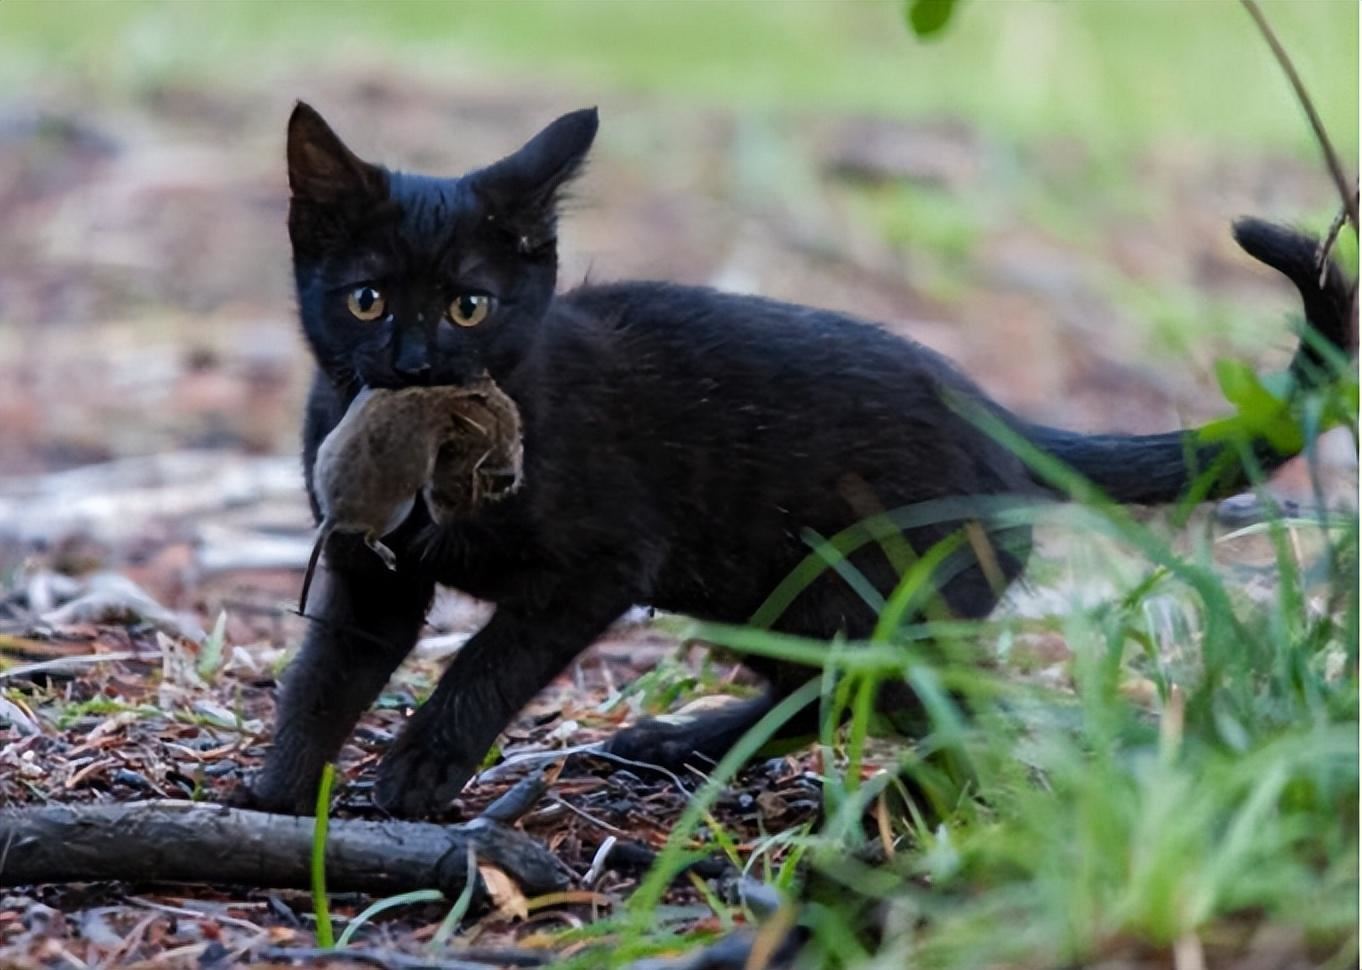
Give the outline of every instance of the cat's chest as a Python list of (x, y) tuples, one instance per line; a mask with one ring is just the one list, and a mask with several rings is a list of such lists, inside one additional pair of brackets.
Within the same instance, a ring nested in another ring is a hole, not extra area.
[(483, 599), (498, 600), (512, 592), (516, 575), (533, 570), (547, 558), (542, 542), (526, 515), (524, 497), (514, 494), (483, 507), (475, 517), (441, 526), (432, 524), (419, 531), (412, 541), (411, 552), (436, 581)]

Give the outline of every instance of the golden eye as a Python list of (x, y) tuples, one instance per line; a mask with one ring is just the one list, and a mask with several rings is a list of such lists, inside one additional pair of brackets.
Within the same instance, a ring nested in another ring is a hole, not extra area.
[(484, 294), (460, 294), (451, 301), (448, 310), (449, 319), (458, 326), (471, 327), (478, 325), (487, 317), (492, 307), (492, 298)]
[(349, 311), (356, 319), (367, 322), (376, 320), (383, 316), (386, 306), (386, 301), (382, 293), (372, 286), (360, 286), (352, 290), (347, 297), (347, 307)]

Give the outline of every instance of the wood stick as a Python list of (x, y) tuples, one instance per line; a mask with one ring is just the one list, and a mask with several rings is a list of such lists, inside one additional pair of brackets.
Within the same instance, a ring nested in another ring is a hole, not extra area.
[(538, 967), (547, 964), (549, 956), (541, 954), (528, 954), (523, 951), (459, 950), (455, 956), (444, 958), (432, 954), (420, 956), (389, 950), (366, 949), (351, 946), (343, 949), (327, 948), (301, 948), (267, 947), (254, 952), (256, 958), (280, 963), (315, 962), (331, 967), (343, 964), (360, 964), (384, 970), (491, 970), (508, 967)]
[(1297, 98), (1305, 112), (1332, 178), (1340, 195), (1342, 204), (1355, 231), (1359, 231), (1358, 195), (1350, 186), (1342, 165), (1315, 107), (1294, 65), (1261, 9), (1256, 0), (1241, 0), (1242, 4), (1255, 22), (1290, 83)]
[[(107, 805), (56, 805), (0, 810), (0, 886), (115, 880), (143, 884), (183, 883), (248, 885), (253, 887), (308, 888), (313, 820), (179, 800), (155, 800)], [(470, 846), (479, 860), (504, 870), (528, 896), (560, 891), (568, 885), (563, 869), (546, 848), (521, 832), (484, 819), (449, 826), (415, 822), (332, 819), (326, 856), (328, 886), (334, 890), (359, 891), (381, 896), (419, 889), (439, 889), (452, 899), (463, 890)]]

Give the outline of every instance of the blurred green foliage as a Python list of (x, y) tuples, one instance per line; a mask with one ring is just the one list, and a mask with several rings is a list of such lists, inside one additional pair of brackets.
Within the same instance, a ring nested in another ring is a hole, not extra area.
[(906, 16), (909, 26), (918, 37), (927, 38), (935, 36), (942, 32), (950, 21), (956, 6), (956, 0), (909, 0), (906, 6)]
[[(535, 79), (554, 74), (588, 88), (610, 86), (733, 106), (862, 111), (898, 116), (959, 115), (1005, 135), (1029, 137), (1067, 133), (1099, 152), (1128, 150), (1159, 134), (1307, 154), (1315, 150), (1299, 108), (1248, 17), (1234, 0), (1190, 2), (995, 3), (966, 6), (951, 19), (949, 43), (919, 44), (904, 26), (902, 0), (847, 2), (607, 2), (600, 0), (440, 3), (364, 0), (336, 4), (235, 2), (171, 3), (148, 0), (74, 4), (29, 0), (0, 3), (0, 82), (13, 95), (51, 77), (87, 78), (99, 85), (127, 88), (187, 75), (223, 84), (250, 83), (306, 65), (368, 69), (388, 64), (448, 79), (518, 71)], [(1298, 66), (1339, 146), (1356, 146), (1358, 137), (1358, 7), (1346, 0), (1277, 0), (1263, 5)]]

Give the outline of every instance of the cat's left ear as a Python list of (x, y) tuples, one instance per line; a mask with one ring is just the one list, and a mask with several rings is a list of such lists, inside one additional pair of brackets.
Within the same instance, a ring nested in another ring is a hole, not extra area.
[(287, 134), (287, 156), (289, 184), (294, 200), (312, 203), (331, 204), (378, 194), (382, 190), (383, 176), (381, 170), (357, 157), (340, 139), (316, 110), (306, 103), (298, 101), (290, 117)]
[(555, 235), (557, 210), (564, 188), (581, 170), (598, 128), (598, 112), (594, 107), (569, 113), (552, 122), (519, 150), (471, 176), (473, 188), (489, 207), (489, 216), (517, 236), (523, 249), (533, 249), (551, 241)]

